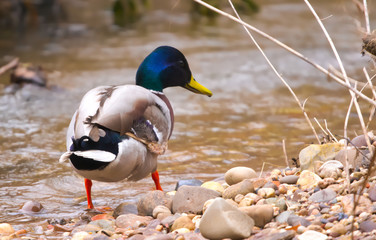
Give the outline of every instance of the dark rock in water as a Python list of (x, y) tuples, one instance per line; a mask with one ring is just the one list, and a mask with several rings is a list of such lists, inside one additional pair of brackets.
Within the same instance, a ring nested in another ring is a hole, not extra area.
[(221, 194), (215, 191), (201, 187), (195, 186), (181, 186), (173, 197), (172, 206), (172, 212), (174, 213), (178, 212), (179, 213), (191, 213), (198, 214), (202, 213), (203, 206), (206, 201), (213, 198), (220, 197)]
[(290, 175), (288, 176), (283, 177), (280, 179), (280, 183), (283, 184), (283, 183), (288, 184), (296, 184), (299, 178), (299, 176), (294, 175)]
[(149, 192), (143, 196), (142, 196), (137, 205), (138, 214), (144, 216), (152, 216), (154, 208), (159, 205), (161, 205), (165, 206), (170, 209), (171, 209), (172, 199), (171, 197), (166, 195), (164, 192), (158, 190)]
[(311, 222), (307, 220), (303, 217), (298, 216), (294, 214), (292, 214), (288, 217), (287, 222), (290, 226), (294, 226), (301, 225), (306, 227), (310, 225), (311, 223)]
[(176, 185), (175, 189), (176, 191), (182, 186), (200, 186), (204, 183), (203, 182), (197, 179), (182, 179), (184, 180), (179, 180)]
[(361, 222), (359, 225), (360, 230), (363, 232), (370, 232), (376, 229), (376, 223), (370, 220), (366, 220), (368, 221)]
[(122, 203), (116, 207), (113, 213), (113, 217), (116, 219), (119, 216), (125, 214), (133, 214), (137, 215), (138, 214), (137, 205), (130, 203)]
[(146, 216), (140, 216), (133, 214), (126, 214), (122, 215), (117, 218), (115, 223), (117, 228), (123, 228), (138, 229), (136, 228), (147, 226), (153, 219), (152, 217)]
[(39, 202), (33, 201), (27, 201), (23, 206), (21, 210), (23, 212), (29, 214), (33, 214), (41, 212), (44, 208), (43, 207)]
[(22, 63), (24, 64), (19, 64), (13, 71), (11, 74), (11, 83), (22, 84), (26, 83), (31, 84), (37, 85), (43, 87), (47, 86), (46, 85), (47, 81), (46, 75), (43, 70), (41, 66), (35, 66), (31, 64)]
[(315, 202), (327, 202), (333, 200), (337, 195), (335, 191), (329, 188), (326, 189), (322, 190), (321, 190), (313, 194), (309, 197), (309, 200)]

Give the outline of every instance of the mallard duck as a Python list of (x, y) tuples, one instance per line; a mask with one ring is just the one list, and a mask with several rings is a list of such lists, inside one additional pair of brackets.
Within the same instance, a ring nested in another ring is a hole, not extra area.
[(107, 182), (116, 182), (124, 179), (134, 181), (142, 179), (150, 173), (155, 184), (157, 190), (161, 190), (157, 168), (157, 157), (165, 152), (167, 143), (172, 133), (174, 121), (173, 109), (168, 99), (163, 92), (164, 88), (176, 86), (180, 86), (196, 93), (212, 96), (211, 91), (198, 83), (193, 77), (185, 56), (178, 50), (169, 46), (162, 46), (157, 48), (143, 60), (136, 74), (136, 85), (104, 86), (96, 87), (85, 94), (69, 125), (67, 133), (67, 152), (60, 157), (60, 162), (69, 160), (74, 170), (85, 178), (85, 186), (87, 197), (88, 209), (94, 209), (91, 194), (92, 180)]

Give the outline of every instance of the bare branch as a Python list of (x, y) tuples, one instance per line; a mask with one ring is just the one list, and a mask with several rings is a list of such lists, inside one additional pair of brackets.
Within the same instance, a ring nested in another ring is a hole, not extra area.
[(17, 58), (13, 59), (12, 61), (5, 65), (1, 67), (0, 68), (0, 75), (1, 75), (7, 71), (17, 66), (19, 62), (19, 59)]
[(230, 14), (227, 13), (212, 6), (201, 0), (192, 0), (220, 14), (244, 26), (262, 36), (270, 40), (288, 51), (293, 54), (315, 67), (315, 68), (328, 75), (334, 80), (341, 85), (349, 89), (366, 101), (374, 105), (376, 105), (376, 101), (373, 100), (368, 97), (344, 82), (343, 79), (340, 78), (331, 73), (321, 66), (315, 63), (309, 59), (299, 52), (298, 52), (285, 44), (276, 39), (262, 31), (239, 19)]
[[(315, 129), (314, 128), (305, 110), (303, 105), (300, 102), (300, 101), (292, 89), (279, 73), (266, 55), (265, 53), (254, 38), (248, 29), (243, 25), (244, 28), (247, 33), (258, 49), (260, 51), (267, 62), (277, 76), (288, 89), (292, 95), (302, 111), (305, 118), (313, 132), (319, 144), (320, 144), (320, 141)], [(238, 19), (241, 20), (241, 19), (233, 5), (231, 0), (229, 0), (229, 2)]]

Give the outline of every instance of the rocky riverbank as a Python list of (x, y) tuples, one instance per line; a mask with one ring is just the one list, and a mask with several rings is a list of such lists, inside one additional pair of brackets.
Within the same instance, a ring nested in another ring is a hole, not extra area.
[[(51, 219), (38, 229), (38, 232), (24, 229), (15, 229), (8, 223), (0, 223), (0, 239), (72, 239), (76, 240), (87, 239), (130, 239), (135, 240), (148, 239), (221, 239), (280, 240), (297, 239), (302, 240), (351, 239), (351, 233), (355, 239), (373, 239), (376, 232), (376, 178), (371, 175), (365, 183), (370, 161), (367, 157), (369, 153), (363, 137), (353, 140), (351, 145), (345, 150), (342, 143), (331, 143), (320, 145), (309, 145), (300, 152), (299, 158), (302, 163), (300, 167), (277, 169), (259, 174), (249, 167), (236, 167), (228, 170), (223, 178), (203, 183), (197, 179), (179, 181), (174, 192), (150, 191), (141, 196), (137, 204), (121, 204), (114, 209), (102, 208), (92, 211), (86, 211), (79, 216), (68, 219)], [(23, 211), (39, 212), (42, 207), (38, 203), (30, 202), (25, 204)], [(360, 197), (354, 214), (354, 196)], [(350, 175), (347, 175), (346, 166), (348, 166)], [(374, 142), (373, 135), (369, 139)], [(346, 154), (349, 160), (346, 164)]]

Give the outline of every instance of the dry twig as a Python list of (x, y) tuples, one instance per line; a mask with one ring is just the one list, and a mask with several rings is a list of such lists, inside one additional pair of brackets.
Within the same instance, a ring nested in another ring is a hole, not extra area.
[(0, 75), (1, 75), (7, 71), (17, 66), (19, 62), (19, 59), (17, 58), (13, 59), (12, 61), (5, 65), (1, 67), (0, 68)]
[(373, 100), (352, 87), (344, 82), (343, 79), (340, 78), (331, 73), (321, 66), (315, 63), (299, 52), (298, 52), (290, 47), (269, 35), (255, 27), (237, 18), (236, 17), (221, 10), (212, 6), (201, 0), (192, 0), (220, 14), (244, 26), (262, 36), (270, 40), (291, 53), (308, 63), (315, 67), (317, 69), (329, 76), (338, 83), (352, 91), (361, 98), (370, 103), (374, 105), (376, 105), (376, 101)]
[[(254, 38), (248, 29), (243, 25), (243, 26), (247, 33), (250, 37), (267, 62), (277, 76), (288, 89), (292, 95), (302, 111), (305, 118), (313, 132), (319, 144), (320, 144), (320, 141), (315, 129), (312, 124), (312, 123), (309, 118), (307, 113), (305, 110), (304, 106), (300, 101), (292, 89), (279, 73), (266, 55), (265, 53)], [(231, 0), (229, 0), (229, 2), (238, 19), (241, 21), (241, 19), (236, 10)]]

